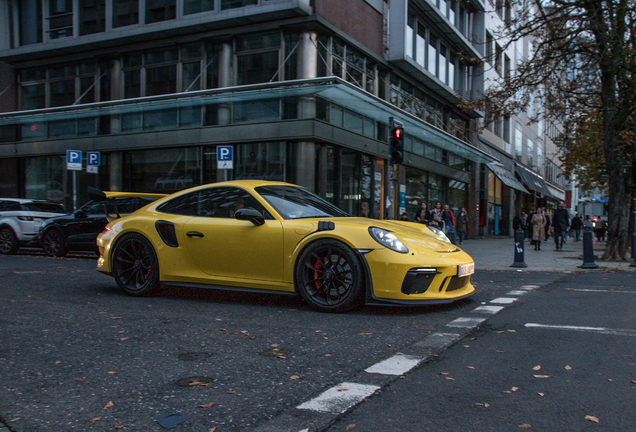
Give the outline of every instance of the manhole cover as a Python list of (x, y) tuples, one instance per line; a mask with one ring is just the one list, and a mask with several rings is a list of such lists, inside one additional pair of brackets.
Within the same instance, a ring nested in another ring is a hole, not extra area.
[(209, 377), (196, 376), (194, 377), (189, 377), (180, 379), (174, 382), (176, 385), (186, 387), (209, 386), (213, 379)]
[(179, 360), (192, 361), (199, 360), (203, 360), (208, 358), (212, 356), (208, 353), (200, 352), (193, 352), (189, 353), (185, 353), (181, 354), (178, 356)]

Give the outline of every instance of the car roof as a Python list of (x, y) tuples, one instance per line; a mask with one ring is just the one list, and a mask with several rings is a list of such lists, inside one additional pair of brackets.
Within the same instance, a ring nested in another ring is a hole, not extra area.
[(250, 179), (246, 180), (235, 180), (231, 181), (219, 182), (210, 183), (198, 186), (189, 189), (187, 190), (205, 189), (203, 188), (214, 187), (229, 186), (250, 188), (253, 189), (262, 186), (273, 186), (273, 185), (294, 187), (303, 188), (303, 187), (298, 185), (280, 181), (275, 181), (256, 179)]

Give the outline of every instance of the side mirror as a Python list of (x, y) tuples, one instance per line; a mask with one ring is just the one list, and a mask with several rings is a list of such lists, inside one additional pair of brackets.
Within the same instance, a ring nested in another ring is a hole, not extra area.
[(87, 218), (87, 215), (83, 210), (79, 209), (74, 214), (75, 218), (78, 219), (83, 219)]
[(264, 218), (262, 214), (258, 211), (254, 209), (250, 208), (240, 208), (235, 213), (235, 218), (238, 220), (246, 220), (252, 222), (255, 226), (259, 226), (264, 224)]

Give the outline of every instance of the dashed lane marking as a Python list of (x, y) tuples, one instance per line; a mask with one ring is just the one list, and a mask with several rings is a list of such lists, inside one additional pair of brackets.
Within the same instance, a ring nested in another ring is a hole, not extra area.
[(484, 322), (487, 318), (467, 318), (458, 318), (446, 325), (450, 327), (465, 328), (473, 328)]
[(540, 288), (540, 286), (536, 285), (524, 285), (519, 288), (522, 290), (527, 290), (525, 291), (534, 290)]
[(511, 291), (506, 294), (506, 295), (513, 296), (525, 295), (528, 291), (522, 291), (514, 290), (516, 291)]
[(424, 360), (422, 357), (418, 357), (406, 355), (395, 355), (372, 366), (364, 370), (368, 373), (399, 376), (404, 374), (415, 367)]
[(378, 386), (344, 382), (327, 390), (315, 398), (300, 405), (296, 408), (332, 414), (341, 414), (371, 395), (376, 391), (380, 389)]
[(497, 298), (490, 301), (490, 303), (497, 304), (511, 304), (519, 299), (515, 298), (512, 298), (502, 297), (501, 298)]
[(531, 328), (535, 328), (550, 329), (559, 330), (576, 331), (596, 333), (609, 335), (622, 336), (629, 336), (636, 337), (636, 330), (626, 329), (615, 329), (600, 327), (571, 326), (569, 325), (548, 325), (533, 323), (526, 323), (524, 327)]
[(571, 291), (584, 292), (605, 293), (619, 293), (636, 294), (636, 291), (631, 291), (611, 290), (600, 290), (588, 289), (584, 289), (566, 288), (566, 290)]
[(476, 308), (471, 312), (478, 313), (482, 313), (495, 314), (505, 308), (502, 306), (481, 306)]

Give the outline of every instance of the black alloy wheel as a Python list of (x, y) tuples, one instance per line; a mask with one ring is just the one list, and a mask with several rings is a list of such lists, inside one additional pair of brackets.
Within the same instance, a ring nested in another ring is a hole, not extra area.
[(365, 285), (361, 266), (358, 259), (351, 249), (339, 241), (328, 239), (323, 239), (315, 242), (308, 246), (302, 253), (297, 263), (296, 270), (296, 280), (297, 288), (301, 295), (313, 308), (325, 312), (341, 312), (349, 310), (361, 304), (364, 298), (364, 291)]
[(19, 250), (19, 244), (17, 238), (11, 228), (5, 227), (0, 230), (0, 254), (14, 254)]
[(58, 229), (52, 228), (45, 232), (43, 236), (42, 242), (42, 246), (44, 251), (46, 255), (53, 257), (64, 257), (67, 253), (67, 249), (64, 243), (64, 238), (62, 233)]
[(111, 265), (113, 275), (119, 287), (128, 294), (134, 296), (146, 296), (151, 295), (157, 291), (159, 287), (159, 267), (157, 257), (154, 249), (150, 241), (140, 234), (126, 234), (117, 243), (113, 252)]

